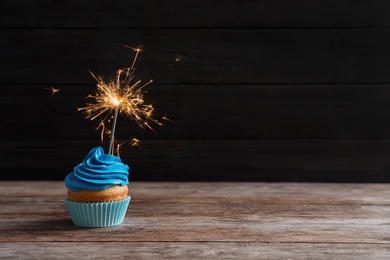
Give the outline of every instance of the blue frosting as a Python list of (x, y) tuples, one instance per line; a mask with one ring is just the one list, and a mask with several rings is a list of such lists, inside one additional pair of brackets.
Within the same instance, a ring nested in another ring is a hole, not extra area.
[(89, 190), (103, 190), (114, 185), (119, 185), (123, 186), (128, 184), (129, 167), (121, 162), (121, 158), (108, 154), (104, 154), (102, 147), (98, 147), (92, 149), (81, 163), (75, 167), (72, 172), (67, 175), (65, 179), (65, 186), (72, 191)]

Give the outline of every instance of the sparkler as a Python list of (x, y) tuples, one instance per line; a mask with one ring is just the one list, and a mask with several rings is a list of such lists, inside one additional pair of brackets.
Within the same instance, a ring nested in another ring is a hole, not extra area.
[[(95, 76), (90, 70), (91, 75), (97, 80), (97, 90), (95, 94), (86, 96), (95, 102), (88, 103), (85, 107), (78, 108), (79, 111), (83, 111), (88, 119), (93, 120), (101, 116), (101, 120), (97, 128), (97, 129), (101, 128), (101, 136), (102, 140), (106, 128), (106, 124), (113, 118), (110, 134), (110, 140), (108, 150), (108, 154), (113, 154), (115, 138), (115, 131), (118, 114), (123, 114), (136, 122), (140, 127), (144, 128), (146, 127), (154, 131), (149, 122), (153, 122), (159, 125), (163, 125), (160, 122), (152, 117), (154, 109), (153, 105), (144, 103), (144, 92), (143, 88), (153, 82), (152, 80), (142, 85), (140, 80), (133, 83), (134, 77), (134, 68), (138, 55), (141, 50), (140, 48), (132, 48), (128, 46), (123, 46), (135, 50), (135, 55), (131, 67), (117, 70), (115, 79), (108, 82), (105, 82), (102, 77)], [(135, 145), (139, 143), (134, 141), (138, 139), (133, 139), (133, 143)], [(117, 146), (117, 155), (119, 148), (119, 143)]]

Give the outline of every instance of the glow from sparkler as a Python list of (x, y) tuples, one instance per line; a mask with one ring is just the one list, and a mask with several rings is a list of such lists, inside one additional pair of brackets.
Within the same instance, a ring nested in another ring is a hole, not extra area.
[(131, 141), (131, 146), (138, 146), (140, 142), (140, 140), (135, 138), (134, 137)]
[(57, 89), (52, 86), (49, 87), (51, 88), (46, 88), (51, 91), (52, 95), (53, 95), (61, 91), (61, 89)]
[(180, 55), (176, 55), (175, 60), (176, 62), (180, 62), (182, 58)]
[[(123, 114), (136, 122), (140, 127), (144, 128), (146, 127), (154, 131), (149, 122), (152, 122), (162, 126), (160, 122), (152, 117), (154, 109), (153, 105), (144, 103), (144, 87), (153, 82), (152, 80), (142, 85), (140, 80), (133, 83), (134, 77), (134, 68), (138, 55), (141, 50), (140, 48), (132, 48), (128, 46), (124, 46), (136, 52), (131, 67), (120, 69), (116, 72), (116, 79), (108, 82), (105, 82), (102, 77), (95, 76), (90, 70), (91, 75), (97, 80), (97, 90), (95, 94), (86, 96), (94, 101), (94, 102), (87, 103), (86, 107), (78, 108), (79, 111), (83, 111), (88, 119), (94, 120), (100, 116), (101, 120), (97, 128), (102, 130), (101, 135), (102, 140), (107, 126), (111, 121), (111, 117), (113, 120), (111, 130), (106, 132), (110, 135), (110, 140), (108, 152), (110, 155), (114, 148), (115, 139), (114, 141), (116, 123), (118, 114)], [(117, 154), (119, 154), (118, 150), (120, 145), (118, 143)]]

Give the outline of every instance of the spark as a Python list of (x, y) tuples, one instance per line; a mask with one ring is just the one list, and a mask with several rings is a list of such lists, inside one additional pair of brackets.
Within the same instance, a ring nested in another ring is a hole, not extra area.
[(123, 143), (118, 143), (116, 149), (116, 154), (119, 158), (120, 156), (120, 147), (126, 142), (121, 142)]
[[(146, 127), (154, 131), (149, 122), (151, 122), (162, 125), (159, 121), (153, 118), (153, 113), (154, 109), (153, 105), (145, 103), (144, 98), (145, 93), (144, 88), (154, 81), (151, 80), (142, 85), (140, 80), (134, 82), (134, 68), (136, 60), (141, 49), (140, 47), (134, 48), (124, 45), (136, 52), (131, 67), (121, 69), (117, 70), (115, 79), (108, 82), (105, 82), (103, 78), (99, 76), (95, 76), (90, 70), (91, 76), (97, 80), (97, 89), (95, 94), (88, 95), (86, 99), (90, 99), (94, 102), (87, 103), (85, 107), (78, 108), (79, 111), (83, 111), (89, 120), (94, 120), (97, 118), (101, 118), (100, 124), (98, 125), (97, 129), (101, 128), (101, 135), (102, 139), (106, 130), (106, 125), (110, 123), (112, 117), (113, 119), (111, 131), (107, 131), (110, 136), (109, 153), (110, 154), (114, 147), (114, 138), (117, 115), (122, 114), (133, 120), (142, 128)], [(117, 145), (117, 154), (118, 150), (120, 145)]]
[(49, 87), (51, 88), (46, 88), (51, 91), (52, 95), (53, 95), (61, 91), (61, 89), (57, 89), (52, 86)]
[(175, 60), (176, 62), (180, 62), (182, 58), (180, 55), (176, 55)]
[(131, 145), (132, 147), (137, 146), (138, 146), (141, 141), (138, 139), (135, 138), (131, 139)]
[(127, 140), (122, 142), (123, 143), (117, 143), (115, 150), (116, 152), (117, 157), (120, 157), (120, 150), (123, 144), (124, 144), (128, 142), (129, 142), (131, 147), (138, 147), (141, 141), (140, 140), (136, 138), (132, 138), (131, 140)]
[(174, 121), (172, 120), (167, 117), (166, 116), (167, 115), (162, 116), (161, 119), (172, 122)]
[(100, 123), (97, 128), (97, 129), (101, 128), (102, 129), (101, 132), (100, 137), (102, 143), (104, 140), (104, 133), (106, 132), (105, 125), (104, 121), (101, 119)]

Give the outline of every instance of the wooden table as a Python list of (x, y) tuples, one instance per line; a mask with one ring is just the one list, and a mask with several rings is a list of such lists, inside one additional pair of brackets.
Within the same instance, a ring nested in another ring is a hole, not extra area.
[(0, 183), (0, 258), (9, 259), (84, 259), (88, 257), (95, 259), (123, 258), (128, 259), (202, 259), (206, 258), (267, 259), (390, 259), (390, 184), (335, 184), (313, 183), (233, 183), (132, 182), (129, 187), (132, 198), (124, 223), (117, 227), (92, 229), (80, 228), (73, 225), (64, 203), (66, 189), (61, 181), (54, 182), (50, 181), (22, 182), (4, 181)]

